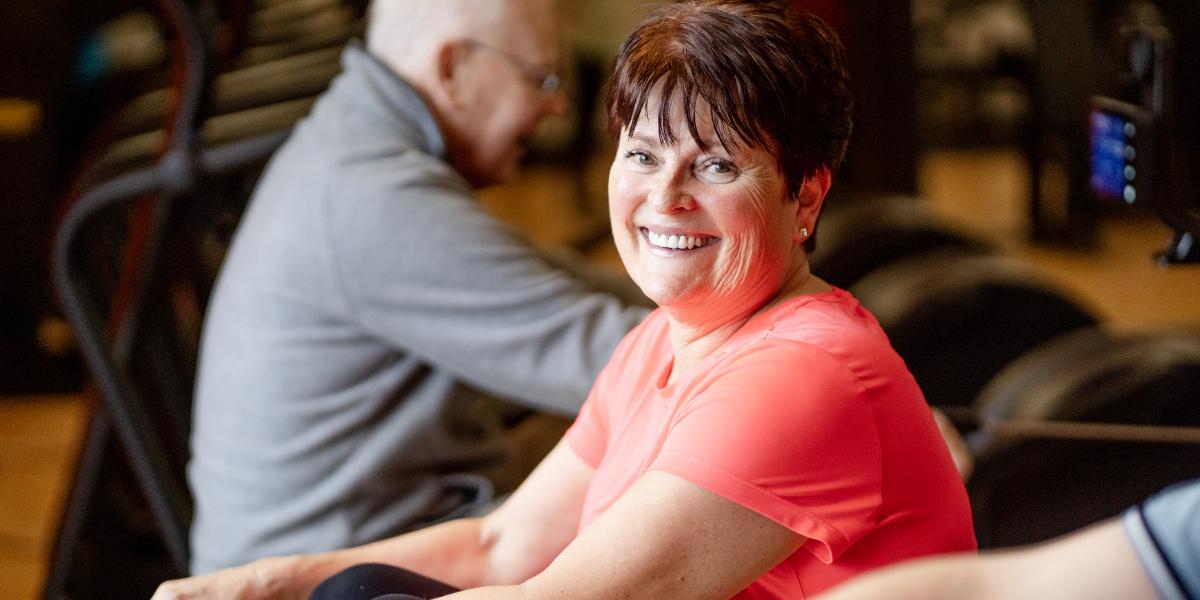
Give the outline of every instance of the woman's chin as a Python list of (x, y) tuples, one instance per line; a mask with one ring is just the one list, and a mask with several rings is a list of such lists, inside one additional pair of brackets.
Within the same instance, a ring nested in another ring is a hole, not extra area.
[(695, 288), (694, 282), (656, 281), (651, 281), (639, 285), (645, 295), (657, 305), (665, 309), (678, 308), (694, 304), (705, 302), (705, 294)]

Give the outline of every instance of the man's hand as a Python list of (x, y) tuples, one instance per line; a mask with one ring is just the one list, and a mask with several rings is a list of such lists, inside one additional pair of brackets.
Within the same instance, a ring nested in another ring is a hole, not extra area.
[(164, 582), (159, 586), (151, 600), (184, 600), (207, 599), (234, 600), (258, 600), (296, 598), (304, 598), (304, 593), (297, 591), (289, 592), (285, 588), (285, 580), (278, 576), (280, 559), (266, 559), (209, 574)]

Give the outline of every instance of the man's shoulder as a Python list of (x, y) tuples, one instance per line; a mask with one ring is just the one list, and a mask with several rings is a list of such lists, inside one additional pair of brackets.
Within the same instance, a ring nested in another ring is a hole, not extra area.
[(401, 137), (349, 136), (345, 132), (333, 133), (327, 123), (307, 122), (298, 127), (292, 137), (276, 154), (264, 175), (263, 185), (281, 184), (305, 195), (334, 193), (339, 196), (366, 197), (381, 194), (400, 198), (409, 193), (427, 195), (433, 189), (455, 198), (470, 200), (475, 197), (474, 191), (462, 176), (447, 162)]

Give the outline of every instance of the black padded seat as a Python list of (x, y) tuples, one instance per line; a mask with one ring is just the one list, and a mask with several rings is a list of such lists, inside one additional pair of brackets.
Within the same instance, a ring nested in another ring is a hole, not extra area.
[(922, 388), (929, 403), (936, 406), (969, 407), (985, 384), (1011, 361), (1036, 346), (1063, 333), (1096, 324), (1097, 318), (1076, 299), (1050, 282), (1026, 262), (999, 255), (978, 255), (938, 252), (893, 262), (871, 272), (849, 290), (874, 314)]
[[(287, 129), (310, 112), (316, 98), (308, 97), (211, 117), (204, 122), (201, 132), (206, 145), (213, 146)], [(88, 187), (131, 170), (153, 164), (158, 158), (158, 153), (164, 134), (163, 130), (156, 130), (122, 139), (112, 144), (105, 153), (90, 164), (81, 185)]]
[(339, 25), (311, 31), (302, 36), (278, 42), (252, 46), (244, 50), (239, 56), (236, 62), (236, 68), (243, 68), (325, 48), (340, 47), (351, 39), (365, 36), (365, 19), (360, 18)]
[[(1070, 333), (1033, 349), (1005, 369), (981, 393), (974, 410), (983, 427), (966, 438), (976, 460), (975, 472), (968, 484), (980, 547), (1005, 547), (1048, 539), (1114, 515), (1171, 483), (1200, 476), (1200, 429), (1177, 429), (1200, 427), (1200, 331), (1116, 332), (1097, 327)], [(1114, 429), (1087, 425), (1095, 423), (1134, 426)]]
[(935, 250), (953, 250), (963, 254), (982, 254), (994, 252), (995, 246), (958, 230), (944, 222), (920, 199), (904, 196), (858, 197), (843, 196), (830, 198), (817, 226), (816, 250), (809, 256), (813, 272), (834, 285), (847, 289), (868, 273), (892, 261)]
[[(221, 74), (215, 77), (212, 83), (211, 115), (221, 115), (299, 99), (315, 97), (326, 89), (331, 81), (341, 70), (339, 59), (342, 52), (342, 47), (331, 47), (311, 51)], [(161, 126), (169, 101), (170, 92), (164, 88), (146, 93), (128, 103), (116, 116), (118, 136), (124, 138), (151, 131)]]

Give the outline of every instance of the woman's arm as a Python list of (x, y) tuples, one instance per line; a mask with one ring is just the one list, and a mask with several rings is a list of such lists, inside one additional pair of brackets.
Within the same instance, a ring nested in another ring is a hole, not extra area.
[(396, 565), (459, 587), (522, 582), (545, 568), (575, 535), (592, 470), (561, 441), (506, 503), (486, 518), (460, 519), (363, 546), (320, 554), (270, 558), (207, 575), (163, 583), (152, 600), (178, 600), (196, 598), (245, 599), (274, 598), (306, 598), (322, 580), (350, 566), (370, 562)]
[(637, 597), (664, 599), (725, 599), (735, 594), (799, 548), (806, 538), (755, 512), (671, 474), (653, 471), (646, 474), (556, 558), (548, 568), (520, 585), (469, 590), (447, 597), (452, 600), (525, 598), (542, 599), (572, 598), (580, 600)]
[[(483, 564), (481, 557), (485, 550), (480, 542), (481, 519), (462, 519), (441, 524), (386, 540), (358, 547), (318, 554), (277, 557), (258, 560), (245, 565), (205, 575), (171, 581), (161, 584), (151, 600), (216, 599), (242, 600), (265, 599), (306, 598), (322, 580), (346, 568), (360, 563), (373, 562), (398, 565), (437, 578), (453, 579), (466, 576)], [(442, 567), (436, 575), (426, 571), (431, 564)]]

